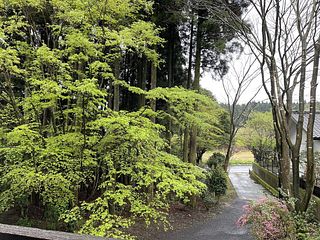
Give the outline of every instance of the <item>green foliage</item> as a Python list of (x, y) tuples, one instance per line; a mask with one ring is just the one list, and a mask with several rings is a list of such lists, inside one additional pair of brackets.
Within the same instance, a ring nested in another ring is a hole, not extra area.
[[(180, 159), (164, 152), (162, 150), (165, 145), (164, 141), (160, 138), (159, 132), (162, 127), (152, 123), (149, 119), (142, 117), (135, 113), (120, 113), (118, 114), (114, 113), (114, 117), (105, 118), (99, 119), (92, 123), (92, 127), (98, 130), (102, 127), (106, 130), (106, 135), (97, 142), (95, 147), (100, 153), (102, 167), (108, 171), (100, 177), (106, 180), (101, 183), (99, 188), (102, 194), (99, 198), (89, 203), (85, 202), (78, 207), (74, 208), (67, 214), (63, 216), (66, 222), (76, 226), (79, 220), (83, 219), (85, 223), (81, 228), (80, 232), (85, 233), (89, 233), (101, 236), (117, 237), (121, 233), (119, 229), (131, 226), (137, 218), (143, 218), (148, 226), (151, 221), (156, 222), (160, 221), (167, 223), (165, 219), (170, 195), (173, 194), (178, 198), (188, 203), (188, 197), (192, 195), (200, 195), (205, 189), (205, 185), (196, 180), (204, 176), (201, 170), (187, 163), (183, 163)], [(152, 197), (144, 191), (151, 188), (158, 189)], [(119, 183), (116, 179), (122, 177), (128, 180), (128, 184)], [(125, 218), (122, 214), (124, 208), (130, 214), (130, 218)], [(87, 212), (90, 212), (90, 217), (86, 220)]]
[(271, 112), (264, 112), (266, 113), (258, 112), (254, 112), (246, 123), (245, 127), (241, 131), (241, 135), (239, 132), (239, 137), (238, 141), (240, 145), (252, 148), (267, 147), (271, 148), (275, 146), (274, 133), (273, 120)]
[[(62, 220), (66, 222), (70, 230), (102, 236), (126, 239), (135, 238), (126, 234), (126, 229), (142, 218), (148, 226), (153, 222), (168, 226), (166, 218), (170, 201), (176, 200), (188, 203), (191, 196), (199, 196), (208, 188), (202, 181), (205, 177), (202, 169), (180, 160), (177, 156), (167, 153), (168, 144), (163, 137), (166, 130), (163, 122), (170, 118), (175, 132), (195, 125), (198, 130), (198, 148), (209, 149), (220, 144), (225, 128), (220, 126), (225, 113), (208, 93), (189, 91), (180, 87), (147, 89), (150, 85), (147, 79), (142, 79), (147, 87), (143, 87), (136, 83), (139, 77), (143, 78), (142, 68), (148, 78), (150, 65), (161, 66), (162, 61), (159, 57), (159, 47), (167, 43), (160, 37), (163, 29), (152, 22), (153, 0), (111, 0), (107, 1), (77, 0), (72, 1), (52, 0), (48, 1), (36, 0), (21, 1), (13, 0), (0, 0), (0, 196), (0, 213), (16, 207), (21, 211), (21, 222), (30, 225), (35, 224), (33, 209), (39, 209), (42, 220), (57, 223)], [(158, 101), (159, 108), (156, 112), (145, 106), (137, 110), (132, 102), (142, 95), (150, 102)], [(128, 111), (112, 111), (116, 86), (121, 89), (120, 108)], [(216, 194), (221, 194), (223, 189), (215, 189)], [(146, 59), (146, 66), (142, 66), (142, 59)], [(180, 64), (184, 61), (177, 59)]]
[(312, 201), (311, 200), (308, 210), (305, 212), (292, 212), (295, 223), (295, 226), (297, 238), (299, 240), (315, 240), (320, 238), (320, 233), (319, 228), (320, 230), (320, 225), (318, 220), (315, 215), (317, 208), (316, 202)]
[(109, 108), (112, 97), (110, 89), (116, 84), (128, 89), (131, 94), (145, 94), (149, 100), (160, 99), (169, 102), (173, 112), (172, 117), (184, 125), (196, 123), (201, 129), (211, 126), (202, 121), (195, 106), (217, 107), (216, 103), (201, 95), (181, 88), (145, 90), (131, 85), (114, 77), (114, 65), (117, 60), (128, 57), (146, 58), (150, 64), (159, 65), (160, 61), (156, 48), (163, 43), (163, 39), (159, 37), (160, 31), (152, 22), (146, 20), (152, 11), (152, 1), (144, 0), (122, 0), (98, 1), (87, 0), (81, 1), (42, 0), (19, 1), (14, 0), (0, 1), (0, 151), (0, 213), (13, 208), (20, 208), (22, 219), (31, 219), (33, 206), (41, 210), (42, 218), (56, 223), (60, 220), (64, 220), (72, 230), (90, 234), (126, 239), (134, 238), (125, 233), (125, 229), (142, 219), (148, 224), (152, 222), (168, 225), (166, 218), (169, 205), (172, 200), (180, 200), (187, 203), (191, 196), (200, 196), (206, 189), (206, 185), (200, 181), (205, 175), (201, 169), (188, 163), (183, 162), (177, 157), (166, 152), (167, 144), (162, 137), (165, 127), (151, 121), (149, 117), (160, 117), (163, 112), (154, 112), (146, 108), (135, 111), (113, 111)]
[(311, 221), (306, 218), (303, 214), (298, 214), (294, 216), (294, 219), (296, 227), (296, 231), (297, 239), (300, 240), (315, 240), (319, 239), (320, 235), (320, 231), (319, 230), (320, 226), (318, 222), (316, 221)]
[(215, 193), (215, 195), (219, 196), (225, 194), (227, 189), (227, 178), (228, 178), (226, 173), (223, 169), (223, 168), (219, 166), (216, 168), (212, 169), (208, 171), (206, 179), (206, 184), (208, 188), (208, 191), (211, 192)]
[(189, 128), (192, 126), (196, 126), (198, 130), (197, 143), (198, 151), (203, 154), (206, 151), (218, 146), (224, 137), (224, 132), (221, 128), (221, 117), (224, 113), (223, 109), (218, 104), (213, 98), (207, 94), (198, 93), (195, 91), (188, 90), (178, 87), (172, 88), (157, 88), (152, 90), (147, 93), (147, 98), (152, 99), (165, 100), (169, 105), (170, 110), (169, 113), (165, 112), (161, 112), (158, 116), (158, 118), (162, 118), (169, 119), (181, 129)]
[(244, 128), (239, 130), (238, 138), (237, 141), (240, 146), (244, 146), (249, 148), (252, 152), (256, 160), (259, 161), (264, 158), (273, 158), (273, 150), (275, 147), (275, 140), (274, 131), (273, 120), (271, 112), (256, 112), (251, 115)]
[[(72, 132), (49, 137), (44, 137), (37, 131), (38, 125), (20, 125), (7, 134), (8, 148), (3, 149), (6, 164), (2, 168), (1, 185), (5, 190), (0, 195), (2, 212), (18, 204), (23, 208), (27, 208), (32, 194), (40, 194), (42, 205), (54, 212), (52, 216), (59, 216), (74, 204), (75, 194), (83, 184), (89, 184), (95, 180), (101, 196), (93, 201), (85, 202), (64, 214), (62, 218), (73, 226), (81, 226), (80, 232), (113, 237), (125, 236), (120, 229), (131, 226), (137, 219), (143, 218), (149, 225), (151, 221), (167, 223), (165, 219), (171, 194), (187, 203), (191, 195), (199, 195), (206, 189), (205, 185), (197, 180), (204, 177), (202, 170), (171, 155), (164, 152), (163, 149), (166, 145), (160, 134), (163, 127), (153, 123), (147, 118), (140, 116), (140, 113), (110, 112), (109, 117), (100, 117), (87, 123), (87, 135)], [(94, 169), (102, 169), (103, 173), (98, 175), (99, 179), (91, 179), (94, 175)], [(151, 188), (157, 189), (152, 196), (146, 191)], [(130, 217), (123, 216), (123, 209), (130, 213)], [(127, 179), (127, 184), (117, 181), (120, 178)], [(82, 144), (86, 137), (86, 147)], [(101, 128), (105, 133), (100, 136)], [(91, 217), (87, 218), (89, 212)]]
[(217, 103), (213, 101), (208, 97), (204, 95), (200, 94), (195, 91), (188, 90), (180, 87), (175, 87), (171, 88), (157, 88), (149, 91), (147, 97), (149, 99), (160, 99), (164, 100), (170, 104), (170, 108), (174, 114), (176, 121), (181, 123), (184, 127), (187, 124), (195, 124), (200, 126), (201, 120), (196, 114), (197, 112), (196, 108), (203, 107), (212, 107), (219, 108)]
[(225, 158), (224, 154), (218, 152), (214, 152), (209, 158), (207, 162), (207, 164), (210, 169), (214, 168), (215, 170), (218, 167), (223, 165)]

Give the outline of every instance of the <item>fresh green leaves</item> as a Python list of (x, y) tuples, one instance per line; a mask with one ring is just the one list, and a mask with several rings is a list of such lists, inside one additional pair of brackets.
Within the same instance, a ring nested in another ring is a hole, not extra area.
[[(168, 225), (166, 218), (169, 205), (173, 199), (187, 203), (191, 196), (200, 195), (207, 188), (201, 180), (205, 177), (202, 169), (182, 161), (178, 157), (166, 152), (168, 145), (163, 137), (165, 129), (161, 117), (169, 117), (181, 129), (195, 124), (203, 134), (211, 133), (215, 135), (219, 133), (217, 117), (220, 111), (216, 102), (201, 94), (181, 88), (155, 88), (149, 91), (121, 78), (123, 74), (139, 75), (134, 71), (122, 72), (121, 66), (116, 75), (116, 65), (129, 58), (146, 59), (147, 66), (158, 66), (161, 61), (156, 50), (164, 41), (159, 37), (161, 30), (147, 18), (152, 11), (152, 1), (145, 0), (73, 1), (52, 0), (0, 1), (0, 144), (0, 213), (13, 208), (20, 208), (22, 217), (34, 216), (33, 209), (40, 209), (44, 220), (56, 223), (63, 219), (70, 230), (103, 236), (132, 239), (124, 230), (142, 218), (147, 225), (153, 222)], [(170, 111), (157, 111), (145, 106), (138, 110), (128, 107), (126, 111), (113, 111), (111, 107), (114, 100), (113, 90), (118, 84), (123, 90), (122, 95), (144, 95), (148, 101), (166, 102)]]

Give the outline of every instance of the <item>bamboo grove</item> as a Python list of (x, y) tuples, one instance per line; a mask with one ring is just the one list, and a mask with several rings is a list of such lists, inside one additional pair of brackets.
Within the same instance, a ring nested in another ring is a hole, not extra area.
[[(0, 213), (18, 209), (21, 218), (37, 215), (39, 219), (49, 222), (71, 231), (111, 237), (132, 238), (126, 231), (138, 219), (142, 219), (148, 224), (155, 222), (167, 227), (166, 214), (171, 201), (189, 202), (204, 192), (206, 187), (202, 180), (205, 174), (195, 164), (206, 150), (223, 143), (226, 133), (224, 128), (226, 115), (209, 93), (201, 89), (199, 84), (201, 69), (212, 69), (219, 75), (226, 74), (228, 52), (238, 51), (241, 47), (230, 42), (235, 32), (221, 24), (208, 9), (215, 8), (216, 1), (196, 1), (98, 0), (0, 0)], [(233, 1), (229, 6), (236, 14), (241, 15), (245, 2)]]

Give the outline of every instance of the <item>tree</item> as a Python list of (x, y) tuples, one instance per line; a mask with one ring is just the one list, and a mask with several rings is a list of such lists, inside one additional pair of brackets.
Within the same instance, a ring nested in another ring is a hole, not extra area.
[[(319, 53), (319, 31), (317, 27), (318, 23), (319, 6), (319, 2), (315, 1), (300, 1), (282, 2), (270, 0), (271, 1), (250, 1), (253, 9), (259, 16), (255, 21), (261, 23), (261, 29), (256, 30), (240, 23), (234, 15), (234, 19), (238, 24), (242, 37), (248, 44), (260, 65), (263, 86), (271, 102), (279, 156), (280, 170), (279, 174), (283, 190), (285, 194), (291, 196), (290, 179), (289, 180), (290, 159), (292, 163), (293, 183), (293, 195), (297, 200), (296, 209), (306, 211), (312, 194), (314, 183), (314, 173), (313, 142), (312, 138), (313, 132), (313, 120), (315, 112), (316, 90), (316, 84), (318, 75)], [(308, 120), (309, 129), (307, 135), (308, 149), (309, 153), (307, 171), (307, 190), (302, 200), (300, 199), (299, 184), (299, 173), (300, 149), (302, 138), (302, 134), (305, 106), (305, 92), (307, 83), (310, 87), (310, 104)], [(299, 96), (299, 119), (296, 128), (296, 139), (291, 142), (290, 135), (290, 121), (292, 113), (293, 101), (293, 95), (296, 90)], [(312, 74), (308, 74), (309, 69), (312, 69)]]
[(261, 112), (253, 112), (250, 116), (248, 120), (245, 124), (244, 128), (240, 129), (237, 139), (238, 143), (239, 144), (248, 148), (249, 148), (255, 157), (256, 160), (258, 161), (262, 160), (261, 157), (270, 155), (270, 153), (273, 158), (273, 156), (275, 145), (274, 126), (273, 128), (272, 112), (259, 113)]
[[(219, 106), (209, 107), (201, 106), (199, 109), (199, 117), (205, 124), (197, 128), (199, 129), (197, 140), (197, 155), (196, 162), (198, 165), (201, 161), (203, 156), (207, 151), (214, 150), (215, 148), (224, 146), (226, 142), (228, 130), (229, 128), (228, 115), (227, 111)], [(201, 93), (207, 96), (215, 101), (212, 93), (204, 89), (200, 89)]]
[[(186, 204), (207, 189), (202, 179), (204, 175), (202, 170), (170, 153), (171, 134), (180, 135), (187, 128), (194, 127), (199, 134), (193, 135), (214, 144), (216, 138), (220, 137), (219, 121), (224, 113), (214, 99), (199, 93), (200, 68), (199, 61), (202, 47), (198, 48), (197, 67), (197, 78), (194, 91), (181, 88), (187, 81), (187, 73), (193, 66), (192, 58), (186, 71), (184, 49), (194, 49), (195, 38), (187, 47), (181, 41), (189, 32), (181, 30), (186, 21), (185, 2), (190, 9), (189, 1), (178, 0), (174, 1), (125, 0), (44, 1), (32, 0), (28, 1), (0, 0), (0, 139), (1, 143), (0, 156), (0, 212), (15, 208), (20, 209), (20, 217), (31, 217), (35, 215), (34, 209), (38, 209), (43, 219), (56, 225), (63, 218), (70, 230), (110, 237), (132, 239), (124, 230), (142, 218), (148, 226), (152, 221), (167, 226), (166, 215), (172, 199)], [(200, 24), (195, 14), (194, 23), (194, 35), (202, 33), (195, 26)], [(228, 39), (218, 28), (214, 28), (218, 33), (216, 39)], [(204, 37), (211, 35), (207, 29)], [(202, 6), (201, 11), (207, 12)]]
[[(44, 219), (55, 224), (62, 218), (69, 224), (70, 230), (105, 236), (131, 239), (122, 229), (130, 227), (138, 219), (144, 219), (147, 225), (152, 221), (167, 224), (165, 217), (172, 195), (186, 204), (191, 195), (198, 196), (207, 188), (200, 180), (204, 177), (202, 170), (166, 152), (166, 143), (162, 137), (165, 127), (154, 122), (160, 118), (161, 111), (155, 112), (156, 99), (182, 110), (174, 96), (183, 96), (182, 104), (216, 106), (213, 101), (199, 94), (182, 89), (157, 89), (155, 85), (155, 70), (160, 61), (156, 50), (163, 42), (154, 23), (144, 20), (152, 12), (152, 2), (142, 0), (110, 1), (106, 5), (104, 1), (18, 1), (0, 1), (0, 57), (0, 110), (1, 114), (0, 133), (1, 148), (0, 153), (0, 213), (16, 207), (21, 210), (21, 217), (32, 216), (34, 208), (40, 209)], [(150, 67), (139, 83), (130, 81), (138, 76), (139, 65), (127, 66), (128, 58), (133, 58), (128, 62), (133, 65), (135, 59), (146, 59)], [(140, 107), (128, 104), (138, 98), (150, 100), (152, 108), (142, 103)], [(191, 107), (188, 117), (196, 123), (197, 112)], [(150, 81), (153, 91), (146, 91)]]
[[(227, 47), (227, 43), (231, 42), (235, 35), (234, 28), (231, 28), (217, 17), (216, 14), (225, 15), (224, 10), (220, 10), (219, 2), (194, 1), (195, 10), (191, 12), (197, 14), (197, 26), (195, 36), (195, 51), (194, 74), (194, 80), (192, 84), (192, 89), (199, 91), (200, 87), (201, 68), (207, 68), (222, 76), (226, 74), (227, 70), (226, 64), (227, 52), (232, 52), (241, 47), (234, 42), (230, 46), (232, 47)], [(197, 129), (192, 125), (190, 132), (190, 142), (189, 146), (190, 150), (189, 155), (189, 162), (196, 163), (197, 137)], [(233, 13), (238, 16), (242, 15), (243, 11), (247, 6), (247, 1), (223, 1), (220, 3), (226, 4)]]
[(227, 171), (229, 164), (230, 159), (232, 155), (236, 136), (240, 128), (243, 127), (250, 114), (254, 107), (251, 103), (255, 97), (260, 91), (261, 87), (255, 90), (248, 101), (244, 104), (242, 108), (239, 108), (238, 104), (241, 99), (248, 91), (248, 89), (252, 83), (258, 75), (258, 71), (254, 67), (254, 62), (249, 57), (242, 67), (232, 65), (232, 76), (229, 78), (224, 78), (222, 81), (223, 89), (226, 96), (227, 102), (227, 110), (229, 114), (230, 123), (228, 131), (228, 139), (226, 155), (224, 165), (224, 170)]

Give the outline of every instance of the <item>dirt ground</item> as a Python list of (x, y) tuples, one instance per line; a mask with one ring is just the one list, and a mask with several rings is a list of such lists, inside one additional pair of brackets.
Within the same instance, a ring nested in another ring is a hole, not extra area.
[[(177, 231), (185, 228), (189, 228), (195, 224), (204, 223), (209, 220), (214, 216), (220, 213), (225, 207), (229, 206), (232, 201), (237, 197), (236, 193), (230, 182), (229, 184), (229, 188), (226, 195), (221, 197), (217, 203), (213, 204), (208, 207), (202, 200), (198, 200), (196, 208), (192, 208), (179, 203), (176, 203), (171, 206), (169, 213), (169, 221), (172, 228), (167, 231)], [(163, 229), (157, 229), (157, 227), (153, 225), (146, 227), (142, 222), (136, 224), (135, 227), (130, 230), (130, 233), (138, 237), (139, 240), (165, 240), (161, 238), (164, 231)]]

